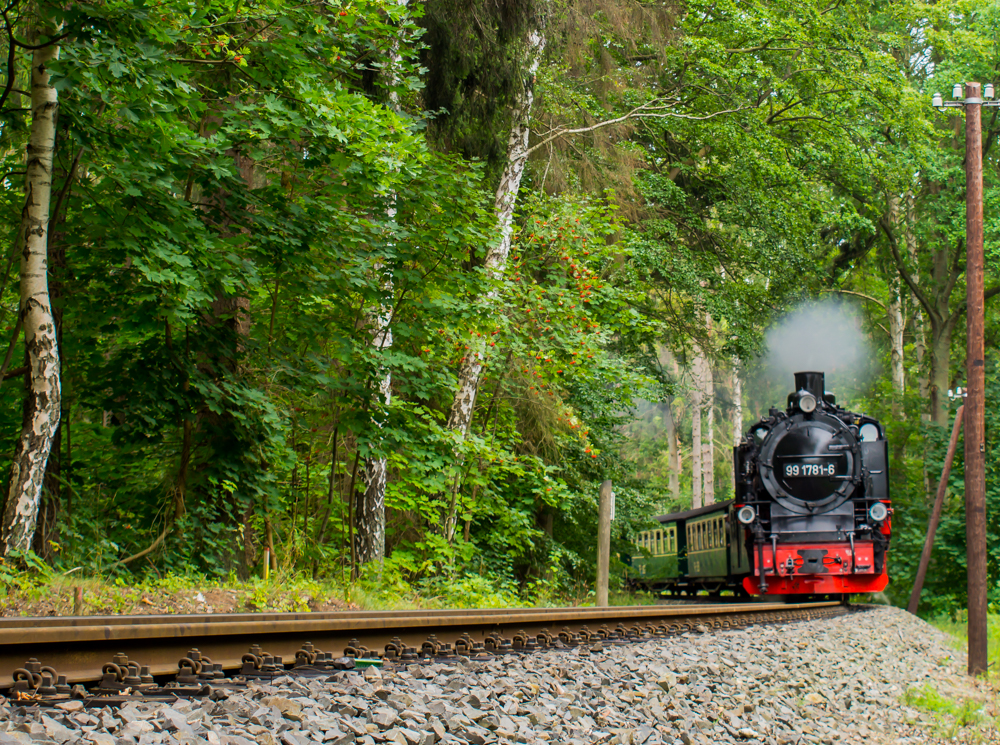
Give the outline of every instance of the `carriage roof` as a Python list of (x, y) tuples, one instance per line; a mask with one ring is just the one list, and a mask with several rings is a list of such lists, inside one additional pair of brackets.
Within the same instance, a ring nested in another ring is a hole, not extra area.
[(688, 520), (705, 515), (717, 512), (726, 512), (735, 500), (728, 500), (716, 503), (687, 511), (668, 514), (657, 516), (654, 519), (662, 524)]

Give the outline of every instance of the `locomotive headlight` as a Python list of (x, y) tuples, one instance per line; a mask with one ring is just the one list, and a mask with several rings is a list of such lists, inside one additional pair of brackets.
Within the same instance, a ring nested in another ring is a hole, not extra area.
[(816, 398), (811, 394), (806, 393), (801, 396), (798, 401), (798, 405), (801, 411), (808, 413), (815, 411), (817, 404)]
[(874, 522), (879, 522), (885, 519), (888, 513), (888, 508), (883, 502), (876, 502), (869, 508), (869, 515)]
[(748, 525), (752, 523), (756, 516), (756, 511), (751, 505), (746, 505), (741, 507), (737, 513), (737, 519), (743, 524)]

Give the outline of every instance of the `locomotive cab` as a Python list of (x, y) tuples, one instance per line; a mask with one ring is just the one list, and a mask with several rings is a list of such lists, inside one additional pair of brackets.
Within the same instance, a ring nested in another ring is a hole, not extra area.
[(735, 449), (736, 496), (734, 510), (737, 518), (745, 527), (750, 573), (743, 581), (746, 591), (756, 594), (840, 594), (881, 591), (887, 583), (886, 556), (890, 533), (890, 513), (887, 444), (883, 427), (877, 420), (839, 408), (833, 396), (825, 391), (825, 375), (820, 372), (795, 373), (795, 389), (788, 397), (786, 411), (771, 409), (769, 416), (753, 426)]

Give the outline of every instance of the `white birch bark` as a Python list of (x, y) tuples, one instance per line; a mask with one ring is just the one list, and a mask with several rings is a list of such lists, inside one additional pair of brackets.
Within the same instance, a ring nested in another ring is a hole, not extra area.
[(57, 92), (50, 84), (49, 63), (59, 58), (59, 45), (51, 45), (33, 51), (31, 71), (31, 125), (27, 155), (26, 196), (18, 238), (21, 248), (19, 313), (24, 330), (29, 380), (23, 406), (22, 430), (16, 446), (4, 508), (0, 551), (5, 555), (14, 550), (25, 551), (29, 549), (35, 531), (45, 472), (54, 436), (59, 425), (61, 410), (60, 362), (48, 287), (47, 266), (47, 245), (56, 114), (58, 106)]
[[(380, 441), (376, 456), (365, 457), (361, 474), (364, 491), (355, 511), (357, 527), (356, 534), (358, 563), (383, 562), (385, 553), (385, 494), (387, 479), (387, 458), (383, 455)], [(379, 357), (392, 347), (393, 339), (391, 326), (394, 294), (394, 279), (391, 268), (377, 261), (373, 270), (379, 276), (380, 298), (378, 304), (366, 309), (367, 326), (371, 331), (371, 345)], [(392, 376), (389, 368), (381, 364), (376, 374), (377, 383), (376, 410), (373, 420), (377, 432), (381, 431), (383, 419), (390, 408)], [(394, 112), (400, 112), (400, 101), (394, 87), (401, 62), (400, 43), (397, 37), (390, 50), (389, 67), (389, 105)], [(397, 215), (396, 196), (394, 192), (390, 197), (386, 215), (391, 225)], [(398, 0), (399, 6), (406, 7), (409, 0)]]
[[(527, 65), (527, 80), (515, 105), (512, 126), (508, 144), (508, 158), (495, 196), (495, 207), (499, 240), (489, 248), (485, 260), (485, 266), (489, 280), (496, 282), (502, 278), (506, 269), (512, 241), (513, 217), (520, 185), (527, 161), (531, 113), (533, 102), (533, 80), (539, 66), (546, 39), (540, 30), (533, 30), (528, 34)], [(485, 341), (480, 340), (473, 344), (461, 365), (458, 377), (458, 387), (445, 425), (451, 430), (458, 432), (464, 437), (469, 431), (487, 347)], [(453, 541), (456, 521), (458, 488), (456, 484), (442, 528), (447, 540)], [(499, 287), (493, 287), (485, 294), (485, 305), (492, 310), (499, 296)]]
[[(372, 562), (383, 563), (385, 551), (385, 494), (387, 479), (387, 460), (379, 445), (376, 456), (365, 458), (361, 475), (364, 489), (355, 511), (357, 529), (355, 534), (358, 562), (362, 564)], [(393, 344), (391, 325), (394, 280), (390, 270), (379, 264), (374, 268), (380, 275), (382, 299), (378, 306), (372, 308), (367, 316), (372, 335), (371, 345), (379, 356)], [(377, 411), (372, 418), (377, 434), (381, 432), (382, 424), (391, 403), (391, 372), (386, 366), (380, 366), (376, 374), (378, 389), (374, 398)], [(394, 204), (387, 209), (387, 216), (391, 222), (397, 213)]]
[(677, 436), (677, 429), (672, 410), (672, 401), (661, 404), (666, 430), (668, 446), (669, 489), (672, 500), (672, 504), (676, 505), (679, 499), (680, 491), (679, 479), (680, 473), (679, 442)]
[(705, 420), (704, 424), (705, 434), (703, 441), (702, 466), (703, 472), (703, 505), (710, 505), (715, 503), (714, 482), (714, 415), (715, 411), (714, 398), (715, 398), (711, 364), (707, 357), (702, 356), (700, 370), (702, 376), (701, 383)]
[(893, 414), (899, 416), (902, 399), (905, 389), (904, 349), (904, 331), (905, 321), (903, 311), (903, 300), (900, 290), (900, 284), (898, 276), (893, 278), (890, 289), (892, 295), (888, 306), (889, 326), (891, 349), (891, 377), (894, 393)]
[[(702, 495), (702, 482), (703, 478), (702, 465), (703, 448), (702, 443), (702, 393), (697, 383), (697, 373), (692, 394), (692, 449), (691, 453), (692, 469), (692, 510), (703, 506)], [(696, 357), (695, 365), (699, 364)]]
[(738, 359), (734, 359), (733, 364), (733, 380), (732, 395), (733, 401), (732, 424), (732, 443), (734, 447), (739, 445), (743, 434), (743, 389), (741, 375), (741, 370)]
[[(929, 399), (929, 381), (924, 366), (924, 361), (927, 349), (926, 334), (922, 306), (918, 303), (913, 303), (913, 316), (915, 341), (914, 346), (914, 354), (918, 369), (918, 388), (920, 397), (924, 400)], [(916, 213), (915, 198), (912, 192), (907, 192), (905, 199), (905, 215), (904, 238), (907, 254), (914, 265), (918, 258), (917, 254), (918, 250), (916, 235), (913, 230), (916, 219)], [(918, 276), (914, 274), (914, 281)]]
[[(893, 392), (892, 412), (895, 417), (900, 416), (902, 409), (902, 399), (905, 387), (904, 352), (904, 329), (905, 323), (900, 279), (898, 273), (893, 271), (890, 278), (890, 299), (887, 310), (889, 327), (891, 358), (891, 377)], [(901, 212), (898, 197), (889, 197), (890, 224), (897, 230), (897, 234), (906, 234), (905, 216)]]

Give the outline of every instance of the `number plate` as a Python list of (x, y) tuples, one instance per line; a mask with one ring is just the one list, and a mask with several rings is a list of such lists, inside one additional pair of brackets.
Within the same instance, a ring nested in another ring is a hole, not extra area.
[(832, 477), (836, 475), (836, 465), (831, 462), (824, 463), (785, 463), (783, 469), (784, 478), (807, 477)]

